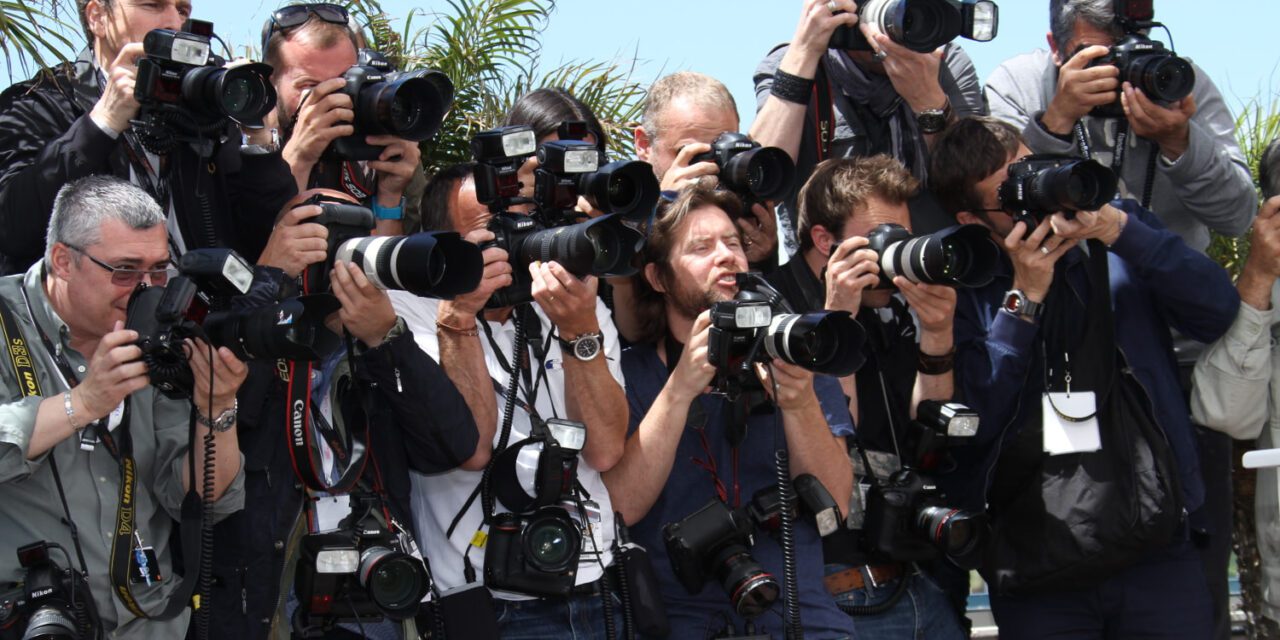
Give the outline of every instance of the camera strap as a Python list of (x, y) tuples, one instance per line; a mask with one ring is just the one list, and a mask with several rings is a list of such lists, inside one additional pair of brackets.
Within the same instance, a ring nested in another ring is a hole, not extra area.
[(834, 139), (836, 126), (831, 86), (829, 77), (825, 70), (825, 57), (817, 65), (813, 89), (814, 95), (813, 99), (814, 109), (812, 115), (815, 127), (817, 156), (817, 163), (830, 158), (830, 148)]
[[(1117, 126), (1116, 142), (1111, 165), (1112, 171), (1118, 178), (1121, 174), (1127, 153), (1128, 142), (1131, 132), (1130, 124), (1127, 119), (1122, 119)], [(1144, 208), (1149, 208), (1153, 194), (1157, 156), (1159, 149), (1153, 142), (1153, 147), (1149, 155), (1144, 184), (1140, 202)], [(1082, 156), (1088, 159), (1093, 159), (1092, 146), (1090, 142), (1088, 133), (1082, 120), (1078, 120), (1073, 127), (1076, 143)]]
[[(319, 415), (319, 407), (315, 405), (312, 390), (312, 381), (317, 370), (314, 362), (288, 361), (287, 405), (285, 409), (290, 458), (296, 475), (308, 489), (330, 493), (348, 493), (360, 478), (367, 460), (368, 420), (362, 430), (341, 430)], [(339, 477), (331, 482), (324, 472), (324, 457), (317, 435), (334, 455), (334, 465), (341, 465)], [(342, 410), (336, 401), (332, 407), (335, 413)]]

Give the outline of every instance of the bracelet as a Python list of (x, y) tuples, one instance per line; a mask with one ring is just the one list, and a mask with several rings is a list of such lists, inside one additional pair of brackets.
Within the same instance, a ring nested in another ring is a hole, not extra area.
[(371, 203), (370, 209), (374, 214), (376, 219), (381, 220), (401, 220), (403, 217), (403, 208), (404, 198), (402, 197), (400, 203), (393, 207), (383, 207), (378, 204), (375, 197)]
[(953, 370), (955, 354), (954, 345), (948, 353), (941, 355), (933, 355), (927, 354), (920, 349), (917, 353), (917, 372), (927, 375), (941, 375), (949, 372)]
[(456, 327), (449, 325), (437, 319), (436, 323), (437, 329), (441, 329), (462, 336), (475, 337), (479, 336), (478, 327), (475, 323), (470, 328)]
[(74, 432), (78, 432), (88, 425), (76, 425), (75, 414), (72, 402), (72, 395), (70, 390), (63, 393), (64, 408), (68, 422)]
[(1043, 114), (1035, 116), (1035, 122), (1042, 131), (1047, 134), (1058, 140), (1069, 143), (1073, 142), (1075, 138), (1070, 134), (1059, 134), (1051, 131), (1043, 121)]
[(814, 84), (814, 80), (790, 74), (779, 69), (775, 71), (771, 91), (771, 95), (788, 102), (804, 105), (808, 104), (811, 92)]

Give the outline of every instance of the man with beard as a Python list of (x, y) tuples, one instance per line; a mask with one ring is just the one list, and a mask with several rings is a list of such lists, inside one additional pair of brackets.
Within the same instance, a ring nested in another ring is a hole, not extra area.
[[(748, 268), (741, 233), (733, 222), (741, 213), (742, 203), (730, 193), (692, 185), (659, 213), (644, 249), (645, 267), (635, 279), (642, 340), (622, 354), (631, 419), (625, 451), (620, 462), (604, 476), (616, 509), (632, 527), (632, 538), (651, 553), (675, 638), (704, 638), (726, 630), (723, 624), (744, 631), (753, 627), (739, 616), (745, 588), (729, 595), (714, 579), (693, 595), (677, 580), (663, 542), (663, 525), (683, 520), (716, 499), (729, 509), (739, 508), (776, 483), (775, 450), (781, 448), (790, 454), (790, 473), (815, 475), (839, 504), (848, 504), (853, 479), (844, 439), (852, 430), (838, 382), (777, 360), (756, 368), (755, 375), (770, 398), (758, 413), (705, 390), (717, 372), (708, 360), (711, 303), (733, 299), (738, 292), (736, 275)], [(795, 552), (798, 594), (804, 629), (812, 637), (846, 637), (851, 624), (822, 587), (822, 545), (811, 519), (795, 522)], [(782, 548), (776, 539), (762, 532), (756, 535), (750, 553), (773, 576), (783, 576)], [(756, 632), (782, 632), (772, 615), (754, 620)]]

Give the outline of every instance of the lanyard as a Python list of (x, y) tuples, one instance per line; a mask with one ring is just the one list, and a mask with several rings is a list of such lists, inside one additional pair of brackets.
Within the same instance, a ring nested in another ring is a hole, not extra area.
[[(366, 418), (363, 430), (341, 432), (328, 421), (319, 418), (311, 390), (311, 382), (316, 363), (289, 361), (287, 394), (289, 401), (285, 408), (286, 432), (292, 465), (298, 478), (310, 489), (330, 493), (346, 493), (352, 490), (362, 474), (367, 460), (368, 422)], [(336, 481), (330, 483), (324, 472), (323, 456), (316, 441), (317, 433), (334, 454), (335, 465), (341, 465), (342, 473)], [(334, 413), (342, 410), (340, 402), (334, 402)]]
[[(706, 458), (691, 457), (691, 463), (696, 467), (709, 473), (717, 498), (736, 509), (740, 504), (741, 490), (738, 471), (740, 446), (731, 443), (731, 470), (732, 496), (720, 476), (717, 462), (712, 452), (705, 428), (707, 420), (702, 404), (701, 396), (693, 400), (689, 408), (686, 426), (694, 429), (699, 434), (699, 443)], [(668, 373), (673, 373), (683, 353), (684, 345), (675, 339), (668, 333), (664, 341)]]

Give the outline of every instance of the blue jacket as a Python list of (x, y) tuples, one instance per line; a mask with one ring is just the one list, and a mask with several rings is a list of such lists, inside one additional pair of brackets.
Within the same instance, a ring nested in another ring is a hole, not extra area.
[[(1165, 229), (1152, 213), (1130, 200), (1117, 200), (1111, 204), (1129, 214), (1128, 221), (1108, 255), (1111, 296), (1116, 322), (1115, 332), (1117, 344), (1154, 406), (1155, 420), (1168, 438), (1178, 463), (1186, 510), (1195, 511), (1205, 500), (1193, 431), (1172, 348), (1171, 328), (1198, 341), (1211, 342), (1227, 332), (1241, 302), (1227, 272), (1206, 256), (1188, 247), (1177, 235)], [(1040, 397), (1044, 389), (1043, 362), (1037, 339), (1040, 327), (1000, 310), (1005, 292), (1012, 288), (1012, 267), (1006, 260), (1005, 270), (984, 288), (960, 290), (955, 321), (957, 398), (980, 413), (980, 430), (972, 443), (956, 452), (962, 468), (943, 480), (952, 498), (970, 507), (984, 506), (996, 459), (1030, 416), (1039, 416)], [(1057, 263), (1053, 287), (1067, 286), (1088, 295), (1087, 255), (1077, 247)], [(1072, 311), (1084, 323), (1084, 307), (1073, 304)]]

